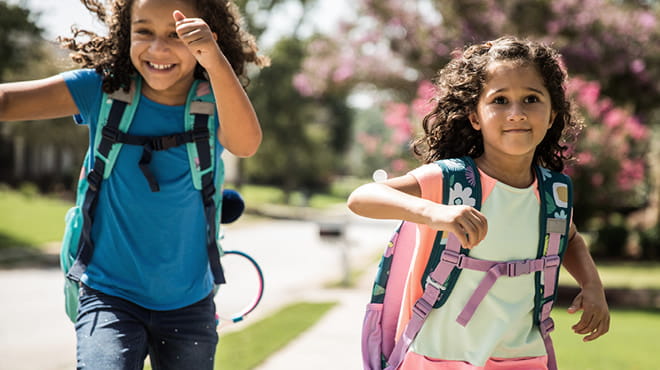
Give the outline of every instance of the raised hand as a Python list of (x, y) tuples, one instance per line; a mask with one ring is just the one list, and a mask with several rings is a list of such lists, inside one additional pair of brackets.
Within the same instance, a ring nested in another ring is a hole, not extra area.
[(224, 57), (217, 43), (217, 36), (203, 19), (199, 18), (187, 18), (180, 10), (175, 10), (172, 15), (175, 21), (176, 32), (181, 41), (188, 47), (190, 51), (203, 68), (207, 70), (217, 65)]

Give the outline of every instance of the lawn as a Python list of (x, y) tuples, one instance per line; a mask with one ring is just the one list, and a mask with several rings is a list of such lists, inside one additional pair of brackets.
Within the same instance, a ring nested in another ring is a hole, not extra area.
[(558, 358), (559, 369), (566, 370), (640, 370), (659, 369), (658, 362), (659, 358), (657, 337), (660, 332), (660, 311), (621, 310), (612, 310), (610, 331), (605, 335), (592, 342), (582, 343), (582, 336), (576, 334), (569, 328), (579, 320), (579, 316), (567, 314), (565, 308), (559, 307), (552, 311), (556, 329), (552, 336)]
[(216, 370), (247, 370), (252, 369), (264, 361), (275, 352), (285, 346), (292, 340), (313, 325), (329, 310), (335, 306), (336, 302), (316, 303), (299, 302), (289, 305), (274, 314), (251, 325), (242, 330), (221, 335), (216, 357)]
[(0, 190), (0, 249), (10, 247), (23, 246), (40, 247), (49, 242), (58, 241), (62, 238), (64, 227), (64, 217), (67, 211), (73, 204), (71, 203), (34, 194), (25, 194), (14, 191)]

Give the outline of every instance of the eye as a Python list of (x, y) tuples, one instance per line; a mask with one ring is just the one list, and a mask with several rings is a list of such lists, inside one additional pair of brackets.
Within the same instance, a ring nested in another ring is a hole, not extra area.
[(506, 97), (500, 96), (496, 96), (492, 101), (493, 104), (506, 104), (508, 103), (508, 99)]
[(174, 39), (178, 39), (179, 37), (177, 33), (175, 32), (171, 32), (173, 33), (170, 33), (169, 37)]
[(524, 102), (529, 104), (530, 103), (535, 103), (540, 102), (540, 100), (538, 96), (534, 95), (531, 95), (524, 98)]
[(153, 33), (150, 30), (142, 28), (137, 28), (139, 29), (135, 29), (133, 32), (139, 35), (150, 35)]

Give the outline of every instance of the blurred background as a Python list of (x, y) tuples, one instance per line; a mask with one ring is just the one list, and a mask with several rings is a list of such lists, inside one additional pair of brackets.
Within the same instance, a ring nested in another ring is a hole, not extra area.
[[(453, 50), (508, 34), (529, 37), (553, 44), (561, 53), (570, 77), (567, 88), (584, 118), (584, 128), (575, 147), (570, 148), (576, 159), (565, 171), (573, 178), (575, 190), (574, 220), (589, 242), (607, 286), (629, 288), (645, 293), (635, 307), (652, 311), (657, 328), (660, 305), (660, 96), (660, 0), (238, 0), (246, 26), (256, 37), (263, 53), (273, 59), (270, 67), (252, 72), (247, 90), (262, 124), (265, 139), (258, 153), (250, 159), (226, 158), (230, 168), (227, 185), (239, 189), (246, 199), (249, 214), (272, 215), (277, 210), (325, 209), (343, 204), (349, 192), (371, 179), (374, 170), (383, 169), (395, 177), (419, 165), (410, 150), (410, 141), (418, 134), (432, 94), (431, 81), (438, 69), (448, 62)], [(72, 203), (79, 170), (87, 145), (87, 130), (66, 119), (32, 122), (0, 123), (0, 258), (18, 245), (38, 251), (61, 237), (63, 213)], [(71, 36), (70, 24), (103, 33), (103, 26), (91, 18), (78, 0), (0, 0), (0, 82), (42, 78), (74, 67), (56, 41), (58, 35)], [(36, 229), (27, 221), (36, 215), (56, 220)], [(612, 306), (627, 307), (624, 301), (633, 298), (608, 294)]]
[[(321, 194), (343, 197), (380, 167), (392, 175), (400, 175), (418, 164), (410, 152), (409, 143), (418, 132), (432, 91), (430, 81), (456, 48), (507, 34), (526, 36), (552, 43), (562, 54), (571, 78), (568, 87), (586, 121), (577, 146), (571, 149), (577, 159), (567, 170), (575, 182), (575, 221), (582, 230), (589, 233), (594, 254), (608, 258), (659, 259), (658, 198), (659, 156), (660, 86), (660, 2), (652, 0), (450, 0), (437, 1), (237, 0), (245, 17), (243, 22), (258, 39), (263, 53), (272, 57), (272, 67), (253, 72), (248, 90), (264, 130), (264, 143), (255, 157), (241, 160), (227, 159), (232, 165), (230, 184), (240, 188), (249, 184), (275, 188), (277, 202), (301, 206)], [(0, 0), (0, 82), (45, 77), (72, 67), (65, 51), (59, 49), (55, 40), (58, 35), (71, 35), (70, 25), (103, 33), (103, 26), (94, 21), (78, 1)], [(0, 182), (13, 189), (71, 197), (87, 142), (87, 129), (75, 126), (69, 118), (51, 121), (1, 124), (0, 131)]]

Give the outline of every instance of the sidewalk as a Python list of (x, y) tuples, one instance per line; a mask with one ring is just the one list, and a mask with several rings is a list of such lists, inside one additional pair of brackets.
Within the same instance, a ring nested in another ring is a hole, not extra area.
[[(361, 369), (360, 350), (360, 332), (364, 308), (370, 297), (370, 285), (377, 267), (376, 255), (382, 250), (396, 223), (362, 219), (344, 214), (342, 220), (347, 222), (344, 244), (346, 248), (350, 268), (368, 268), (358, 285), (351, 289), (323, 289), (324, 283), (342, 280), (343, 275), (342, 242), (329, 242), (320, 238), (318, 222), (312, 221), (272, 220), (230, 225), (223, 245), (225, 249), (238, 249), (251, 255), (261, 265), (265, 278), (265, 292), (262, 302), (255, 312), (236, 328), (255, 322), (289, 303), (301, 301), (335, 301), (340, 302), (316, 324), (263, 364), (259, 370), (332, 369), (336, 368)], [(64, 313), (62, 290), (63, 278), (58, 268), (43, 269), (0, 270), (0, 294), (9, 304), (0, 304), (0, 370), (20, 370), (24, 369), (57, 370), (75, 368), (75, 335), (73, 326)]]

